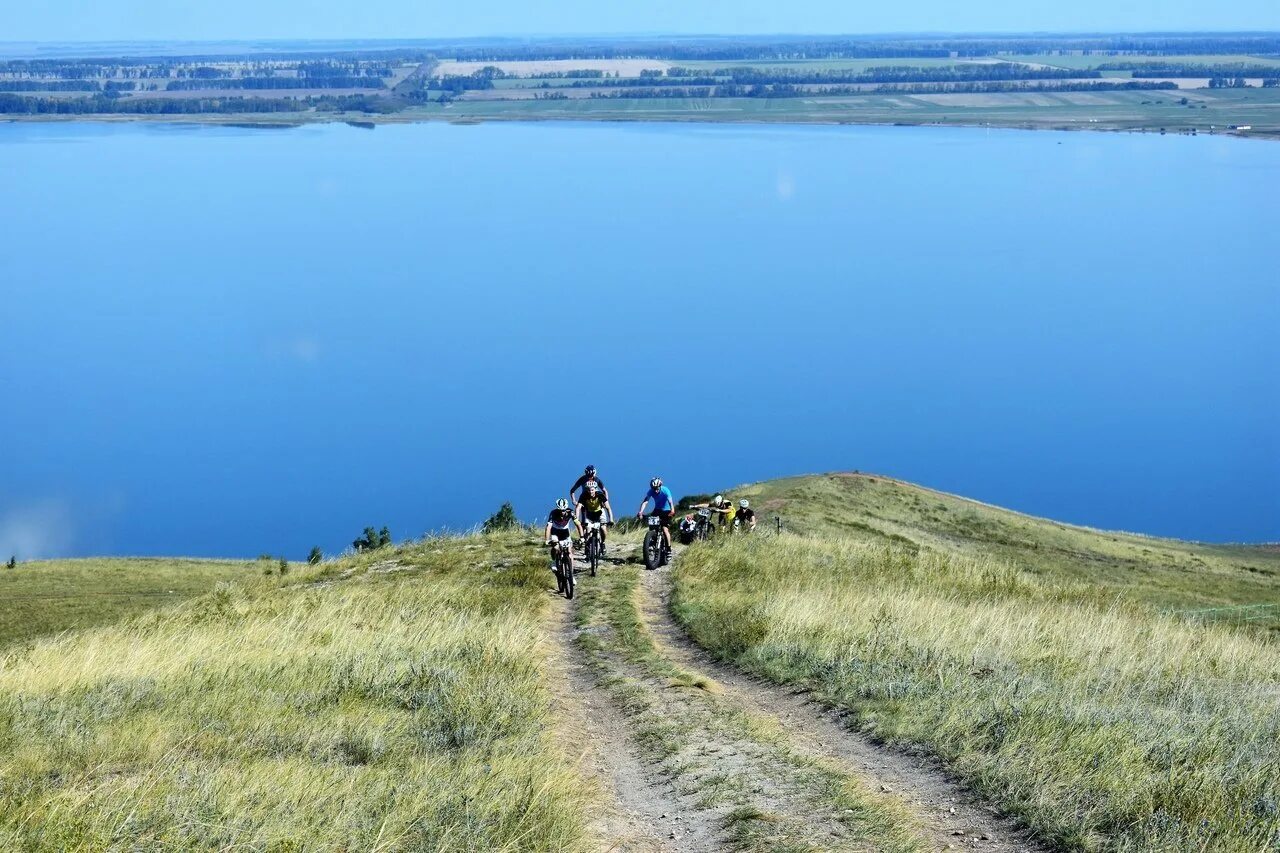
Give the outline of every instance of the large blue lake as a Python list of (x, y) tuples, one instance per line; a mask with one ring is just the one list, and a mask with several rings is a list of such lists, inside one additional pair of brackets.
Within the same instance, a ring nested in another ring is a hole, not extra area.
[(937, 129), (578, 124), (319, 126), (282, 131), (149, 125), (0, 125), (0, 555), (165, 554), (303, 557), (311, 545), (340, 550), (366, 525), (389, 525), (396, 539), (475, 524), (508, 499), (525, 519), (540, 516), (589, 461), (598, 464), (620, 511), (634, 511), (650, 475), (661, 474), (678, 494), (789, 474), (841, 469), (874, 470), (1041, 515), (1084, 524), (1206, 540), (1280, 540), (1280, 145), (1225, 138)]

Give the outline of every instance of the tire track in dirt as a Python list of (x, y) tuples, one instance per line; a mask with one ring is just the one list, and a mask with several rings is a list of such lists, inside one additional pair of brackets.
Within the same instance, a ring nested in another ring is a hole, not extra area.
[(723, 690), (721, 696), (749, 713), (776, 719), (792, 737), (792, 747), (815, 757), (837, 762), (872, 788), (898, 797), (916, 817), (927, 839), (938, 850), (963, 848), (1002, 853), (1046, 853), (1051, 849), (1034, 839), (1031, 835), (950, 777), (937, 761), (896, 751), (845, 725), (842, 713), (811, 701), (802, 693), (753, 677), (715, 660), (684, 633), (669, 613), (672, 580), (670, 572), (641, 572), (641, 615), (662, 653), (684, 668), (711, 677)]
[(599, 850), (614, 853), (705, 853), (719, 849), (717, 828), (689, 797), (682, 796), (656, 766), (642, 758), (630, 733), (631, 725), (600, 683), (576, 637), (581, 632), (574, 623), (581, 597), (569, 603), (557, 594), (546, 626), (550, 665), (551, 687), (565, 732), (580, 751), (579, 764), (583, 777), (605, 789), (598, 811), (591, 816), (591, 832), (600, 842)]
[(646, 627), (641, 609), (641, 576), (653, 574), (632, 566), (622, 570), (606, 568), (599, 579), (583, 579), (575, 609), (576, 648), (582, 651), (583, 674), (618, 714), (610, 720), (632, 745), (642, 765), (638, 775), (660, 791), (667, 807), (657, 814), (660, 826), (651, 826), (656, 809), (626, 804), (627, 785), (619, 786), (619, 808), (641, 824), (648, 820), (650, 843), (656, 835), (661, 849), (688, 851), (733, 850), (766, 851), (891, 851), (906, 853), (924, 848), (911, 814), (893, 797), (867, 789), (859, 779), (829, 760), (793, 749), (787, 731), (772, 717), (749, 713), (722, 700), (718, 686), (674, 663), (655, 642)]

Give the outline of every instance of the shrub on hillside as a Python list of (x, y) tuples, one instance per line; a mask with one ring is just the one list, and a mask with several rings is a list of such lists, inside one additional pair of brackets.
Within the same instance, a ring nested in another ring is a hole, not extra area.
[(16, 566), (16, 556), (11, 556), (8, 561), (6, 565), (7, 569), (14, 569)]
[(519, 528), (520, 523), (510, 502), (504, 502), (498, 511), (484, 522), (481, 530), (485, 533), (491, 533)]
[(694, 494), (684, 496), (680, 498), (677, 504), (677, 510), (682, 512), (687, 511), (697, 504), (704, 504), (709, 503), (714, 496), (709, 494)]
[(372, 527), (366, 527), (361, 537), (353, 541), (352, 545), (358, 553), (375, 550), (391, 545), (391, 535), (387, 526), (383, 526), (379, 532)]
[(308, 556), (307, 561), (309, 565), (317, 565), (322, 561), (324, 557), (322, 549), (318, 546), (312, 548)]
[(280, 575), (286, 575), (289, 571), (289, 564), (286, 558), (282, 557), (279, 560), (278, 566)]

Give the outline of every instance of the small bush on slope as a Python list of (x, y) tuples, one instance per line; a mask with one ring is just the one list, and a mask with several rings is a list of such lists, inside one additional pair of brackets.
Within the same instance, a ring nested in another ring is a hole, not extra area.
[(1165, 619), (1138, 606), (1100, 603), (1083, 587), (1051, 586), (994, 562), (838, 539), (779, 537), (692, 547), (677, 566), (677, 615), (701, 644), (759, 673), (779, 680), (809, 682), (830, 700), (853, 710), (864, 726), (886, 738), (924, 745), (1051, 839), (1082, 849), (1255, 851), (1280, 845), (1280, 649), (1267, 639)]
[[(545, 586), (541, 561), (512, 554), (494, 568), (480, 561), (516, 544), (461, 539), (361, 557), (239, 586), (228, 585), (172, 611), (152, 613), (114, 626), (61, 637), (0, 657), (0, 850), (196, 849), (573, 850), (582, 843), (581, 784), (553, 747), (537, 620)], [(370, 571), (394, 557), (403, 571)]]
[(504, 502), (496, 513), (491, 516), (482, 524), (482, 533), (496, 533), (516, 529), (521, 526), (511, 502)]

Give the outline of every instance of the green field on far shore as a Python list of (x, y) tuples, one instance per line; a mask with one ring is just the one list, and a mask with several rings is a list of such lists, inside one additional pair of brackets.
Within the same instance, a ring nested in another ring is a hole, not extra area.
[(0, 568), (0, 646), (54, 633), (110, 623), (161, 606), (172, 604), (211, 591), (218, 583), (260, 576), (265, 568), (279, 569), (271, 562), (153, 558), (96, 558), (24, 562), (11, 569)]

